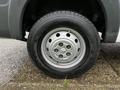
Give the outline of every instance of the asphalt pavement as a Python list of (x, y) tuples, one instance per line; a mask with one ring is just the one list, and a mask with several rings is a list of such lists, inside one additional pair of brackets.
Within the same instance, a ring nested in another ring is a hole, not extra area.
[(120, 90), (120, 43), (114, 44), (104, 44), (100, 47), (102, 48), (99, 56), (96, 63), (93, 68), (83, 75), (77, 78), (72, 79), (68, 80), (64, 79), (64, 80), (59, 79), (55, 79), (50, 77), (46, 75), (35, 66), (32, 62), (32, 61), (28, 55), (27, 49), (26, 46), (26, 42), (18, 41), (19, 40), (5, 39), (0, 39), (0, 90)]

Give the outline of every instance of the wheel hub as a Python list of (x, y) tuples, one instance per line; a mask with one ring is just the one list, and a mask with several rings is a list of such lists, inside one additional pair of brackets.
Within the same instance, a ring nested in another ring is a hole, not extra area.
[[(69, 40), (62, 39), (58, 39), (55, 43), (50, 45), (50, 48), (53, 50), (50, 50), (50, 53), (51, 55), (56, 61), (61, 62), (64, 61), (63, 62), (67, 61), (65, 62), (70, 61), (70, 57), (71, 58), (74, 56), (75, 48), (73, 45), (75, 44), (73, 43)], [(67, 48), (68, 44), (71, 48)], [(54, 41), (53, 40), (53, 42), (54, 42)], [(55, 44), (55, 45), (54, 46), (54, 44)], [(61, 60), (62, 60), (62, 61), (61, 61)]]
[[(77, 49), (80, 48), (80, 44), (75, 42), (74, 40), (78, 38), (74, 35), (73, 34), (69, 34), (71, 35), (71, 38), (65, 35), (69, 32), (64, 31), (60, 31), (60, 32), (55, 33), (49, 37), (48, 41), (47, 46), (49, 50), (48, 52), (50, 55), (54, 60), (55, 61), (60, 63), (64, 63), (67, 62), (65, 63), (69, 62), (78, 54)], [(61, 35), (57, 38), (53, 37), (58, 33)], [(51, 41), (53, 42), (49, 43), (49, 39), (53, 40)]]
[[(76, 64), (78, 60), (76, 59), (79, 59), (83, 57), (85, 53), (85, 43), (81, 44), (81, 39), (83, 42), (83, 38), (80, 35), (80, 34), (77, 33), (76, 35), (73, 30), (69, 28), (57, 28), (47, 35), (46, 36), (43, 41), (44, 43), (41, 45), (43, 46), (42, 49), (43, 55), (49, 63), (53, 64), (54, 66), (62, 68), (63, 66), (68, 67), (72, 66), (75, 62)], [(77, 36), (78, 34), (79, 36)], [(82, 55), (81, 53), (82, 51)], [(80, 63), (80, 60), (79, 61)]]

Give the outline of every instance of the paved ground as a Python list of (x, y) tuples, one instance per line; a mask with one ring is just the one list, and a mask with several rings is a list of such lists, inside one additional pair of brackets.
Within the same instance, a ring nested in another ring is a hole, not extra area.
[(120, 90), (120, 43), (118, 44), (108, 44), (102, 45), (102, 49), (96, 64), (92, 69), (82, 76), (81, 76), (78, 78), (73, 79), (69, 80), (62, 80), (54, 79), (50, 77), (45, 75), (44, 73), (37, 69), (35, 65), (33, 64), (32, 64), (31, 60), (28, 55), (26, 47), (26, 43), (24, 42), (19, 41), (15, 40), (0, 39), (0, 86), (0, 90), (82, 90), (80, 89), (87, 90), (85, 89), (92, 90)]

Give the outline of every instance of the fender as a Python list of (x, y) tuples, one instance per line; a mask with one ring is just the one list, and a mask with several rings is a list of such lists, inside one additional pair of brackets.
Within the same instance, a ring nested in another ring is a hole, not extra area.
[(111, 43), (112, 43), (116, 42), (117, 36), (118, 38), (119, 27), (120, 23), (119, 23), (120, 9), (120, 3), (119, 2), (120, 0), (101, 0), (100, 3), (103, 9), (105, 17), (106, 21), (105, 19), (106, 23), (106, 29), (104, 37), (104, 42)]
[(24, 14), (25, 7), (27, 4), (28, 0), (10, 0), (9, 7), (9, 13), (8, 18), (9, 16), (9, 23), (8, 21), (9, 25), (9, 28), (11, 36), (11, 38), (13, 38), (17, 39), (22, 40), (23, 37), (22, 24), (23, 12)]
[(8, 12), (9, 0), (0, 0), (0, 36), (3, 37), (8, 37), (9, 38), (11, 36), (9, 32), (8, 21)]
[[(102, 7), (106, 21), (106, 29), (104, 37), (104, 42), (110, 42), (112, 43), (116, 41), (118, 35), (119, 29), (119, 15), (120, 17), (119, 12), (119, 0), (98, 0), (98, 3), (99, 1), (101, 7)], [(26, 7), (28, 2), (30, 1), (28, 0), (9, 0), (8, 16), (8, 26), (11, 38), (13, 38), (17, 39), (22, 40), (23, 36), (24, 31), (23, 33), (22, 29), (22, 20), (25, 8)]]
[(120, 42), (120, 0), (119, 1), (119, 31), (116, 42)]

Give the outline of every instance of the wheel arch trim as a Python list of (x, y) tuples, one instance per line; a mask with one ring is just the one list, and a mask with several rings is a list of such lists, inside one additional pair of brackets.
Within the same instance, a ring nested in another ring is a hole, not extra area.
[(29, 0), (10, 0), (9, 7), (8, 15), (9, 13), (8, 18), (9, 18), (8, 23), (10, 34), (11, 34), (11, 38), (13, 38), (21, 40), (23, 39), (22, 23), (23, 15), (25, 8), (26, 7)]
[(103, 36), (104, 40), (103, 42), (110, 43), (115, 43), (118, 35), (119, 30), (119, 26), (120, 22), (119, 24), (120, 9), (120, 3), (119, 2), (120, 0), (98, 0), (100, 3), (103, 9), (105, 18), (105, 25), (106, 23), (105, 27), (104, 38)]

